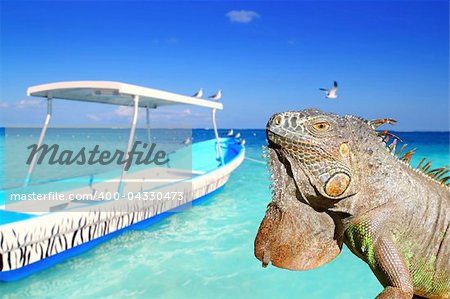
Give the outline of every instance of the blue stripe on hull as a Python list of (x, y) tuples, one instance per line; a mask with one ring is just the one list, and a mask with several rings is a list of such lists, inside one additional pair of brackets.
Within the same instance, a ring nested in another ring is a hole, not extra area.
[(18, 269), (2, 272), (0, 272), (0, 281), (15, 281), (26, 277), (38, 271), (46, 269), (56, 264), (69, 258), (83, 253), (100, 244), (117, 236), (127, 230), (143, 230), (147, 228), (151, 225), (160, 221), (178, 212), (183, 209), (186, 209), (193, 205), (198, 205), (200, 204), (221, 190), (225, 186), (222, 186), (212, 192), (183, 205), (144, 220), (106, 235), (77, 246), (64, 251), (44, 259), (20, 268)]

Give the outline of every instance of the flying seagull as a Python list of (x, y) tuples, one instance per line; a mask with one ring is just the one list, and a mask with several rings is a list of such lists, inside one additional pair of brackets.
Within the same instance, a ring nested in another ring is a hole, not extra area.
[(222, 96), (222, 90), (218, 90), (216, 94), (209, 97), (210, 99), (215, 100), (219, 100)]
[(325, 97), (329, 99), (336, 99), (338, 97), (337, 93), (338, 85), (336, 81), (334, 81), (334, 84), (332, 88), (331, 89), (319, 88), (319, 90), (327, 92)]
[(201, 98), (203, 95), (203, 89), (201, 88), (191, 97)]

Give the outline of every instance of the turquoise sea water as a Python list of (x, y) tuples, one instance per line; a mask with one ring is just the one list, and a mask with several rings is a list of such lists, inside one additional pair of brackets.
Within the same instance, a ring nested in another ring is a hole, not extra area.
[[(296, 272), (270, 267), (263, 269), (260, 263), (253, 255), (253, 241), (270, 197), (268, 175), (265, 165), (247, 159), (232, 175), (226, 186), (214, 196), (201, 204), (184, 212), (176, 214), (142, 231), (129, 231), (85, 253), (17, 282), (0, 283), (0, 297), (5, 298), (92, 298), (96, 297), (111, 298), (332, 298), (373, 298), (382, 289), (368, 267), (345, 248), (338, 258), (321, 268), (305, 272)], [(449, 133), (397, 133), (405, 142), (418, 149), (413, 161), (414, 166), (423, 155), (432, 158), (436, 166), (450, 164), (449, 143)], [(247, 157), (261, 161), (261, 145), (265, 144), (265, 132), (261, 130), (242, 130), (241, 134), (247, 139)], [(213, 131), (195, 130), (193, 134), (194, 142), (213, 138)]]

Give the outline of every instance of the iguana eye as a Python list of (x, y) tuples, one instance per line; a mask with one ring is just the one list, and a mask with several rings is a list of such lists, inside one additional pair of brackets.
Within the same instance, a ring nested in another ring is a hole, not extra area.
[(328, 130), (330, 126), (328, 122), (324, 121), (321, 121), (316, 123), (312, 126), (318, 131), (319, 131), (323, 132)]

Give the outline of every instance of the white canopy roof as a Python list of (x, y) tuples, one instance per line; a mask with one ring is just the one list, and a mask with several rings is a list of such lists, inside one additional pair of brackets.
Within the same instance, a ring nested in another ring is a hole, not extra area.
[(142, 107), (156, 108), (160, 106), (180, 104), (185, 104), (217, 109), (223, 109), (222, 103), (215, 101), (210, 101), (160, 90), (144, 87), (119, 82), (105, 81), (69, 81), (63, 82), (51, 83), (29, 87), (27, 91), (27, 96), (34, 96), (56, 98), (60, 99), (81, 101), (110, 104), (129, 106), (133, 104), (133, 96), (139, 96), (139, 106)]

